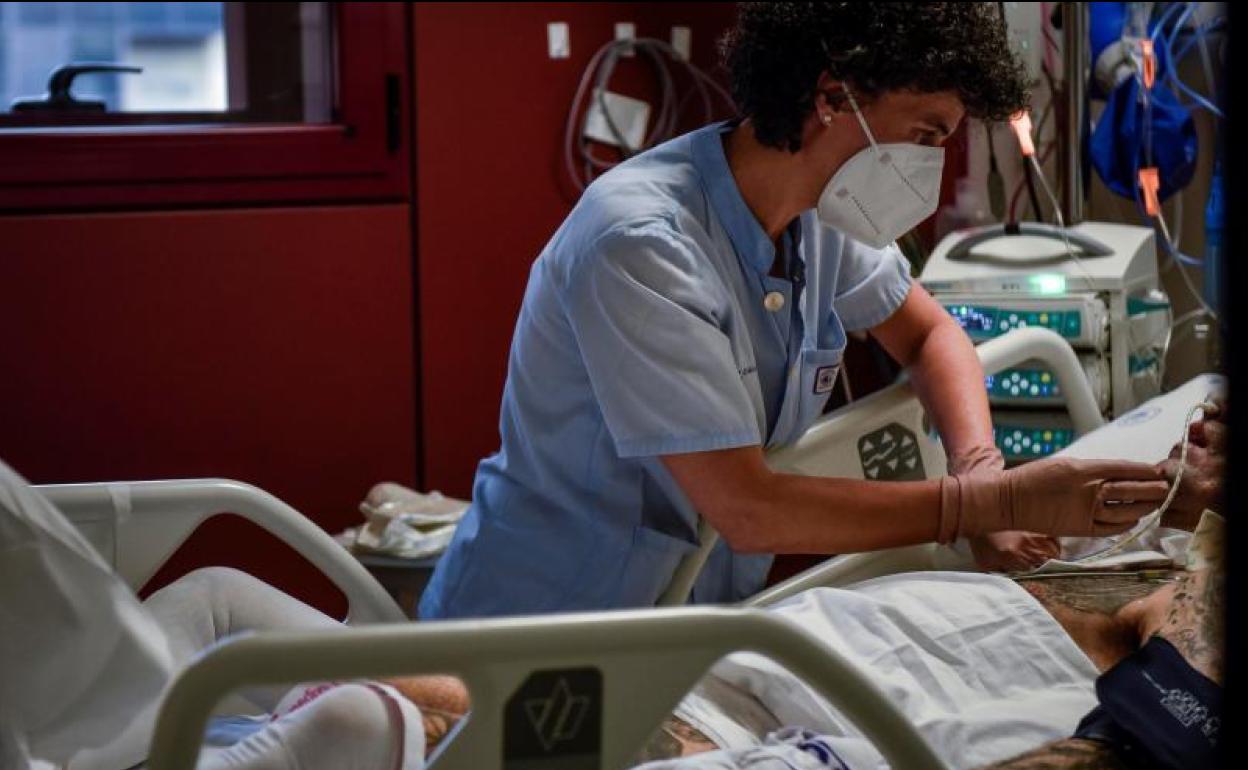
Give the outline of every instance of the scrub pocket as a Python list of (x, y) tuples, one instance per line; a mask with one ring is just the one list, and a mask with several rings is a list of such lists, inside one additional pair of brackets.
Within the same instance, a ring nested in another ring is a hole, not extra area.
[(800, 392), (796, 396), (799, 400), (796, 434), (790, 438), (794, 441), (809, 428), (811, 424), (821, 416), (834, 388), (840, 371), (844, 350), (843, 346), (833, 349), (803, 349), (801, 357), (799, 386)]
[(625, 607), (654, 606), (661, 595), (668, 587), (678, 566), (683, 558), (697, 549), (697, 545), (686, 540), (640, 525), (634, 527), (631, 547), (624, 568), (616, 605)]

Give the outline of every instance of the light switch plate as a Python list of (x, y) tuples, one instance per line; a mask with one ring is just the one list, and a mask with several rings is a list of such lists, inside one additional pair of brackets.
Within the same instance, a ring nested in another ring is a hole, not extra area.
[(565, 59), (570, 57), (570, 32), (568, 22), (552, 22), (547, 24), (549, 59)]
[(679, 58), (685, 61), (689, 61), (691, 57), (691, 31), (690, 27), (684, 26), (673, 26), (671, 29), (671, 38), (670, 43), (676, 54)]
[[(630, 22), (617, 22), (614, 27), (615, 31), (615, 39), (618, 41), (631, 41), (636, 39), (636, 28), (634, 23)], [(635, 47), (630, 45), (623, 48), (621, 52), (621, 56), (633, 56), (635, 53)]]

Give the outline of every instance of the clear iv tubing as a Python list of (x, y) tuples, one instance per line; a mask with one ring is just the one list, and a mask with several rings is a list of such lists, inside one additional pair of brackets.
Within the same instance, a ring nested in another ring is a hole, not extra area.
[(1070, 242), (1064, 221), (1060, 206), (1043, 173), (1034, 153), (1026, 155), (1026, 156), (1040, 182), (1042, 189), (1053, 207), (1054, 215), (1058, 228), (1063, 240), (1068, 257), (1073, 260), (1088, 282), (1088, 289), (1093, 290), (1095, 286), (1095, 280), (1085, 266)]
[(1186, 467), (1186, 462), (1190, 438), (1190, 426), (1196, 414), (1201, 411), (1210, 412), (1217, 410), (1218, 406), (1207, 400), (1190, 408), (1184, 420), (1179, 462), (1174, 481), (1164, 501), (1158, 509), (1142, 519), (1135, 530), (1122, 539), (1101, 550), (1070, 561), (1074, 563), (1082, 563), (1114, 555), (1138, 540), (1146, 533), (1158, 527), (1162, 519), (1171, 506), (1178, 493)]
[[(1190, 97), (1195, 104), (1205, 109), (1220, 118), (1225, 118), (1224, 114), (1220, 108), (1190, 87), (1185, 84), (1177, 75), (1177, 64), (1173, 59), (1173, 51), (1174, 41), (1185, 26), (1188, 20), (1196, 9), (1197, 3), (1192, 2), (1186, 4), (1186, 8), (1179, 17), (1174, 29), (1170, 35), (1166, 37), (1163, 30), (1161, 36), (1165, 38), (1167, 55), (1170, 59), (1170, 64), (1167, 74), (1167, 78), (1175, 89)], [(1197, 35), (1202, 34), (1198, 30)]]

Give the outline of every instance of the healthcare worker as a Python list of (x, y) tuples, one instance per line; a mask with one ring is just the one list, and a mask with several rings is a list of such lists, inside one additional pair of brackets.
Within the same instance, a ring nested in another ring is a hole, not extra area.
[[(692, 601), (736, 601), (761, 589), (774, 553), (837, 554), (968, 536), (982, 565), (995, 568), (1033, 565), (1058, 552), (1051, 535), (1123, 532), (1168, 489), (1151, 465), (1046, 461), (1006, 472), (994, 444), (982, 370), (966, 335), (925, 291), (913, 283), (894, 240), (935, 211), (945, 142), (964, 116), (1001, 120), (1027, 105), (1027, 83), (993, 3), (745, 3), (723, 46), (741, 119), (696, 130), (622, 163), (592, 184), (534, 264), (515, 331), (501, 411), (501, 450), (478, 467), (471, 506), (424, 594), (419, 611), (426, 619), (654, 605), (684, 556), (696, 550), (699, 513), (723, 536), (692, 589)], [(950, 478), (903, 482), (801, 477), (772, 472), (763, 451), (795, 442), (822, 412), (837, 375), (849, 331), (865, 330), (906, 367), (950, 457)]]

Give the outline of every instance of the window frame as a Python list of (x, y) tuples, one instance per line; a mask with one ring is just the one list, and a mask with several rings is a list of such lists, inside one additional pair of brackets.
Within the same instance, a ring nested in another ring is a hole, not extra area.
[(406, 195), (409, 134), (407, 44), (410, 16), (405, 3), (338, 2), (332, 4), (336, 43), (337, 107), (332, 124), (169, 123), (157, 126), (129, 119), (105, 125), (6, 128), (0, 131), (0, 210), (12, 211), (128, 208), (196, 204), (270, 203), (337, 200), (391, 200)]

